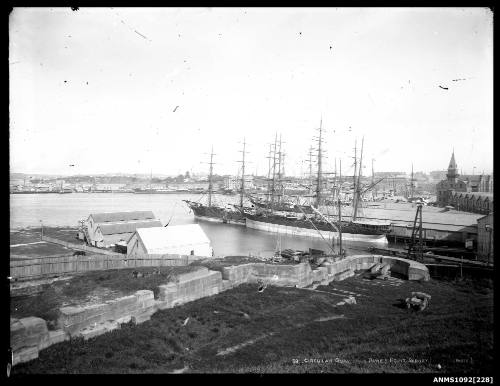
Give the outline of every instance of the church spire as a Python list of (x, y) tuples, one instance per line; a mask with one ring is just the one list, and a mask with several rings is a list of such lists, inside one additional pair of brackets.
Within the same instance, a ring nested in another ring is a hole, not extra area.
[(452, 154), (452, 155), (449, 163), (447, 177), (449, 181), (454, 181), (458, 178), (459, 174), (458, 175), (458, 170), (455, 159), (454, 154), (454, 148)]
[(457, 167), (454, 155), (454, 151), (453, 150), (452, 154), (448, 168), (448, 170), (453, 169), (457, 169)]

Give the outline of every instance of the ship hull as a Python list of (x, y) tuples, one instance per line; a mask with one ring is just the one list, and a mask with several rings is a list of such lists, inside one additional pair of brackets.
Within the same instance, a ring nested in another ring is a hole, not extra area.
[(186, 200), (184, 200), (193, 212), (195, 218), (200, 220), (213, 222), (220, 223), (241, 225), (245, 226), (245, 219), (244, 215), (239, 212), (232, 212), (222, 208), (215, 207), (211, 207), (203, 205)]
[[(247, 217), (246, 220), (246, 226), (249, 228), (275, 233), (279, 233), (294, 236), (299, 236), (321, 238), (329, 239), (333, 238), (336, 239), (340, 236), (338, 232), (318, 230), (293, 226), (253, 220)], [(354, 234), (342, 232), (342, 240), (345, 241), (367, 242), (385, 245), (389, 243), (385, 234), (380, 235), (362, 234)]]
[(199, 220), (218, 223), (222, 223), (234, 225), (238, 225), (245, 226), (245, 219), (239, 220), (228, 219), (224, 219), (220, 217), (213, 217), (198, 215), (194, 214), (194, 218)]

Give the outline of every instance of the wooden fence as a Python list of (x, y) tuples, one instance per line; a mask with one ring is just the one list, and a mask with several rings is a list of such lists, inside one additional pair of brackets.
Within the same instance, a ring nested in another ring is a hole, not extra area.
[(18, 259), (10, 259), (10, 275), (13, 279), (22, 280), (27, 280), (60, 275), (65, 274), (72, 274), (98, 270), (119, 269), (123, 268), (169, 266), (184, 266), (188, 265), (194, 261), (208, 258), (199, 256), (185, 255), (150, 255), (134, 256), (128, 257), (123, 254), (101, 254), (97, 255), (77, 256), (46, 257)]

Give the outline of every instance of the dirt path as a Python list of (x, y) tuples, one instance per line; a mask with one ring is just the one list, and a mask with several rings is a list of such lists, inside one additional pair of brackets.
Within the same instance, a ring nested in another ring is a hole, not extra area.
[[(246, 341), (239, 344), (218, 352), (215, 356), (222, 356), (233, 353), (245, 347), (253, 344), (267, 337), (273, 336), (279, 332), (271, 332), (269, 333), (260, 335), (255, 338)], [(340, 315), (336, 315), (324, 317), (319, 318), (307, 323), (303, 323), (297, 324), (291, 327), (287, 328), (288, 329), (298, 328), (306, 326), (308, 324), (316, 322), (324, 322), (344, 318), (344, 314)]]
[(48, 242), (44, 241), (35, 241), (37, 242), (26, 243), (16, 244), (10, 245), (11, 248), (14, 247), (24, 246), (36, 244), (45, 244)]

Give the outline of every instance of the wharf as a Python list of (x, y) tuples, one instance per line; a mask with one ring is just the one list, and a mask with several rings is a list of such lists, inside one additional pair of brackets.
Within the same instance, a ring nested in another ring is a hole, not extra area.
[[(423, 238), (425, 241), (430, 242), (435, 246), (440, 246), (444, 245), (451, 246), (464, 246), (466, 240), (477, 240), (477, 220), (485, 215), (481, 214), (464, 212), (429, 206), (424, 206), (422, 212)], [(365, 203), (366, 207), (361, 208), (358, 212), (358, 221), (370, 220), (391, 221), (391, 232), (387, 236), (389, 240), (395, 242), (409, 240), (411, 236), (417, 208), (416, 204), (408, 203), (387, 203), (382, 202), (369, 205)], [(346, 221), (350, 220), (352, 215), (352, 207), (342, 208), (342, 218)], [(336, 209), (332, 212), (332, 207), (323, 207), (319, 209), (325, 214), (330, 215), (335, 217)]]
[[(432, 260), (436, 262), (441, 262), (457, 264), (476, 266), (483, 267), (493, 267), (493, 264), (474, 260), (467, 259), (463, 259), (447, 256), (438, 255), (432, 254), (425, 254), (424, 257), (425, 260)], [(398, 257), (403, 258), (408, 258), (408, 253), (405, 249), (391, 248), (386, 248), (372, 247), (368, 249), (372, 253)]]

